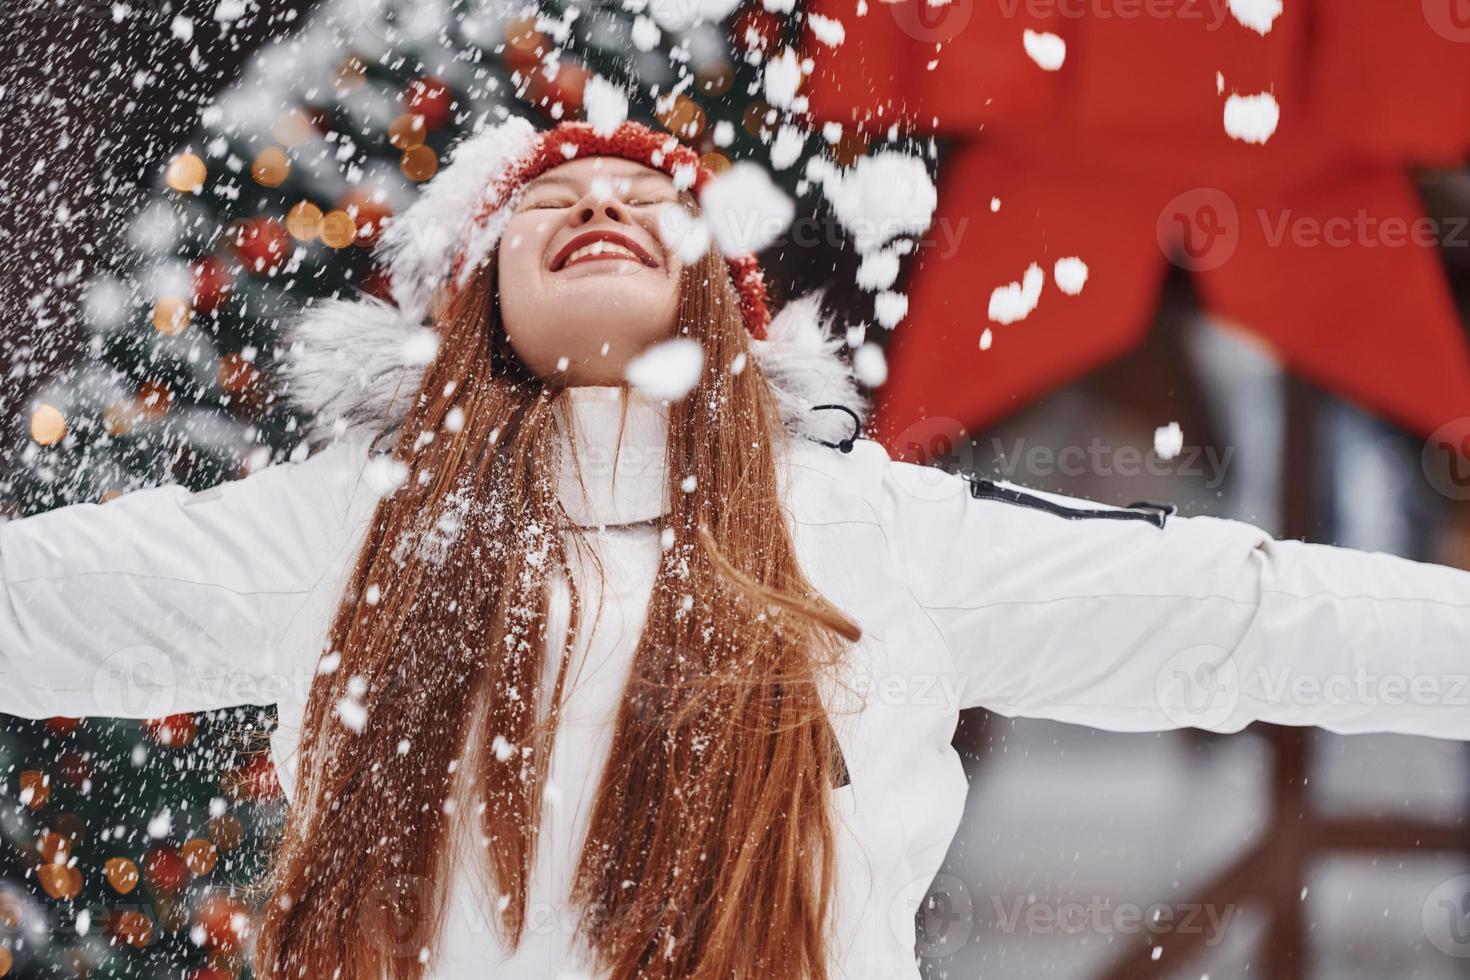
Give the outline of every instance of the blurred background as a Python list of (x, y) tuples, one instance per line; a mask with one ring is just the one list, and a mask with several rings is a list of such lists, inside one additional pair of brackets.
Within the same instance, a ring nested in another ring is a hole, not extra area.
[[(1279, 534), (1470, 566), (1470, 170), (1470, 5), (1455, 0), (873, 0), (524, 4), (437, 0), (149, 0), (61, 5), (0, 3), (8, 151), (0, 160), (0, 302), (0, 514), (16, 517), (174, 479), (201, 488), (286, 457), (301, 428), (272, 383), (280, 325), (305, 300), (357, 289), (383, 294), (370, 246), (459, 135), (513, 112), (544, 122), (580, 116), (585, 83), (596, 74), (629, 88), (633, 113), (693, 142), (717, 170), (740, 158), (765, 162), (797, 204), (797, 223), (761, 256), (778, 297), (823, 287), (854, 341), (882, 344), (872, 432), (904, 458), (1114, 503), (1171, 500), (1185, 513), (1245, 518)], [(1256, 728), (1230, 738), (1187, 732), (1127, 736), (971, 712), (955, 736), (973, 780), (966, 819), (927, 901), (917, 910), (922, 967), (933, 978), (1446, 978), (1470, 975), (1470, 750), (1431, 740)], [(272, 712), (251, 708), (146, 721), (0, 720), (0, 975), (226, 978), (243, 975), (255, 881), (284, 813), (263, 740)], [(939, 190), (930, 230), (888, 246), (898, 278), (876, 274), (804, 167), (815, 158), (850, 167), (892, 148), (924, 158)], [(768, 101), (764, 65), (801, 64), (800, 97)]]

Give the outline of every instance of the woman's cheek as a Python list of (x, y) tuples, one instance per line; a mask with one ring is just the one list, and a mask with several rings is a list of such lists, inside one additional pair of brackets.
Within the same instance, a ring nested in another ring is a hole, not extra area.
[[(533, 222), (518, 222), (513, 219), (501, 241), (497, 263), (498, 289), (502, 322), (509, 333), (521, 333), (520, 328), (538, 321), (537, 307), (543, 302), (541, 294), (544, 290), (541, 273), (541, 256), (545, 245), (526, 232), (534, 229)], [(524, 231), (516, 227), (518, 223), (532, 226)]]

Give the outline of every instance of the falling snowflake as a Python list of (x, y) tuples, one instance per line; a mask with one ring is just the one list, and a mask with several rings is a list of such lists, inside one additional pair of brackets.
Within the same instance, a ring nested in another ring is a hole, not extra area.
[(1283, 0), (1228, 0), (1228, 6), (1231, 13), (1240, 24), (1264, 36), (1269, 33), (1276, 18), (1283, 14)]
[(677, 338), (653, 346), (632, 360), (626, 367), (625, 377), (635, 388), (653, 398), (666, 401), (677, 401), (690, 392), (698, 382), (703, 368), (704, 352), (699, 342), (686, 338)]
[(1062, 67), (1066, 56), (1066, 43), (1060, 36), (1051, 33), (1028, 30), (1023, 33), (1023, 46), (1027, 55), (1040, 67), (1048, 71), (1056, 71)]
[(1089, 272), (1088, 266), (1078, 257), (1066, 257), (1056, 260), (1053, 271), (1053, 279), (1059, 290), (1066, 295), (1075, 296), (1081, 293), (1087, 281)]
[(701, 193), (701, 203), (713, 240), (724, 255), (733, 257), (758, 252), (781, 236), (789, 227), (795, 215), (795, 204), (787, 194), (774, 184), (764, 168), (748, 161), (740, 161), (711, 181)]
[(1012, 282), (993, 291), (989, 302), (988, 317), (991, 321), (1001, 324), (1008, 324), (1025, 319), (1037, 307), (1044, 283), (1044, 274), (1038, 264), (1032, 263), (1027, 269), (1021, 282)]
[(854, 372), (860, 382), (870, 388), (880, 387), (887, 380), (888, 370), (885, 356), (881, 348), (872, 343), (865, 343), (854, 352), (853, 359)]
[(1280, 108), (1274, 96), (1268, 93), (1244, 96), (1233, 93), (1226, 101), (1224, 109), (1224, 126), (1228, 135), (1235, 139), (1254, 144), (1265, 144), (1275, 132), (1280, 120)]
[(1183, 447), (1183, 437), (1182, 430), (1177, 422), (1172, 422), (1167, 425), (1156, 428), (1154, 435), (1154, 450), (1160, 459), (1167, 460), (1172, 459), (1179, 455)]
[(627, 95), (621, 87), (599, 76), (595, 76), (585, 84), (584, 97), (587, 118), (599, 136), (609, 136), (627, 119), (629, 107)]

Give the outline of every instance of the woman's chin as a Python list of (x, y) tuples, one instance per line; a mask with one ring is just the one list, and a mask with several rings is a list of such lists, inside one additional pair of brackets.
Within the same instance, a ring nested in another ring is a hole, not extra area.
[(668, 309), (634, 308), (600, 303), (564, 307), (553, 317), (557, 325), (555, 332), (536, 332), (528, 337), (508, 328), (507, 333), (513, 349), (532, 372), (545, 379), (560, 378), (565, 384), (622, 384), (627, 362), (649, 347), (669, 338), (673, 331), (673, 318)]
[(558, 332), (582, 334), (594, 333), (612, 342), (626, 345), (630, 339), (641, 340), (654, 332), (671, 332), (677, 309), (677, 285), (655, 270), (648, 270), (648, 275), (610, 275), (584, 276), (557, 282), (552, 294), (553, 302), (546, 306), (547, 320), (558, 323)]

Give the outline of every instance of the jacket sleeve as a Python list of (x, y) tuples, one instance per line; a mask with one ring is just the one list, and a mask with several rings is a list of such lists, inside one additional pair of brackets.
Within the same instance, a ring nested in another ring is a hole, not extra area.
[(316, 584), (351, 558), (351, 497), (361, 492), (365, 443), (341, 439), (303, 462), (272, 465), (248, 477), (194, 494), (175, 484), (130, 493), (103, 504), (79, 504), (0, 525), (0, 712), (29, 717), (102, 715), (137, 718), (278, 700), (281, 684), (299, 683), (304, 651), (282, 650), (282, 640)]
[(1229, 733), (1255, 721), (1321, 727), (1338, 732), (1391, 732), (1470, 739), (1470, 573), (1380, 554), (1279, 540), (1244, 522), (1117, 508), (967, 479), (901, 463), (888, 463), (882, 492), (907, 579), (956, 659), (961, 705), (1123, 731), (1195, 727)]

